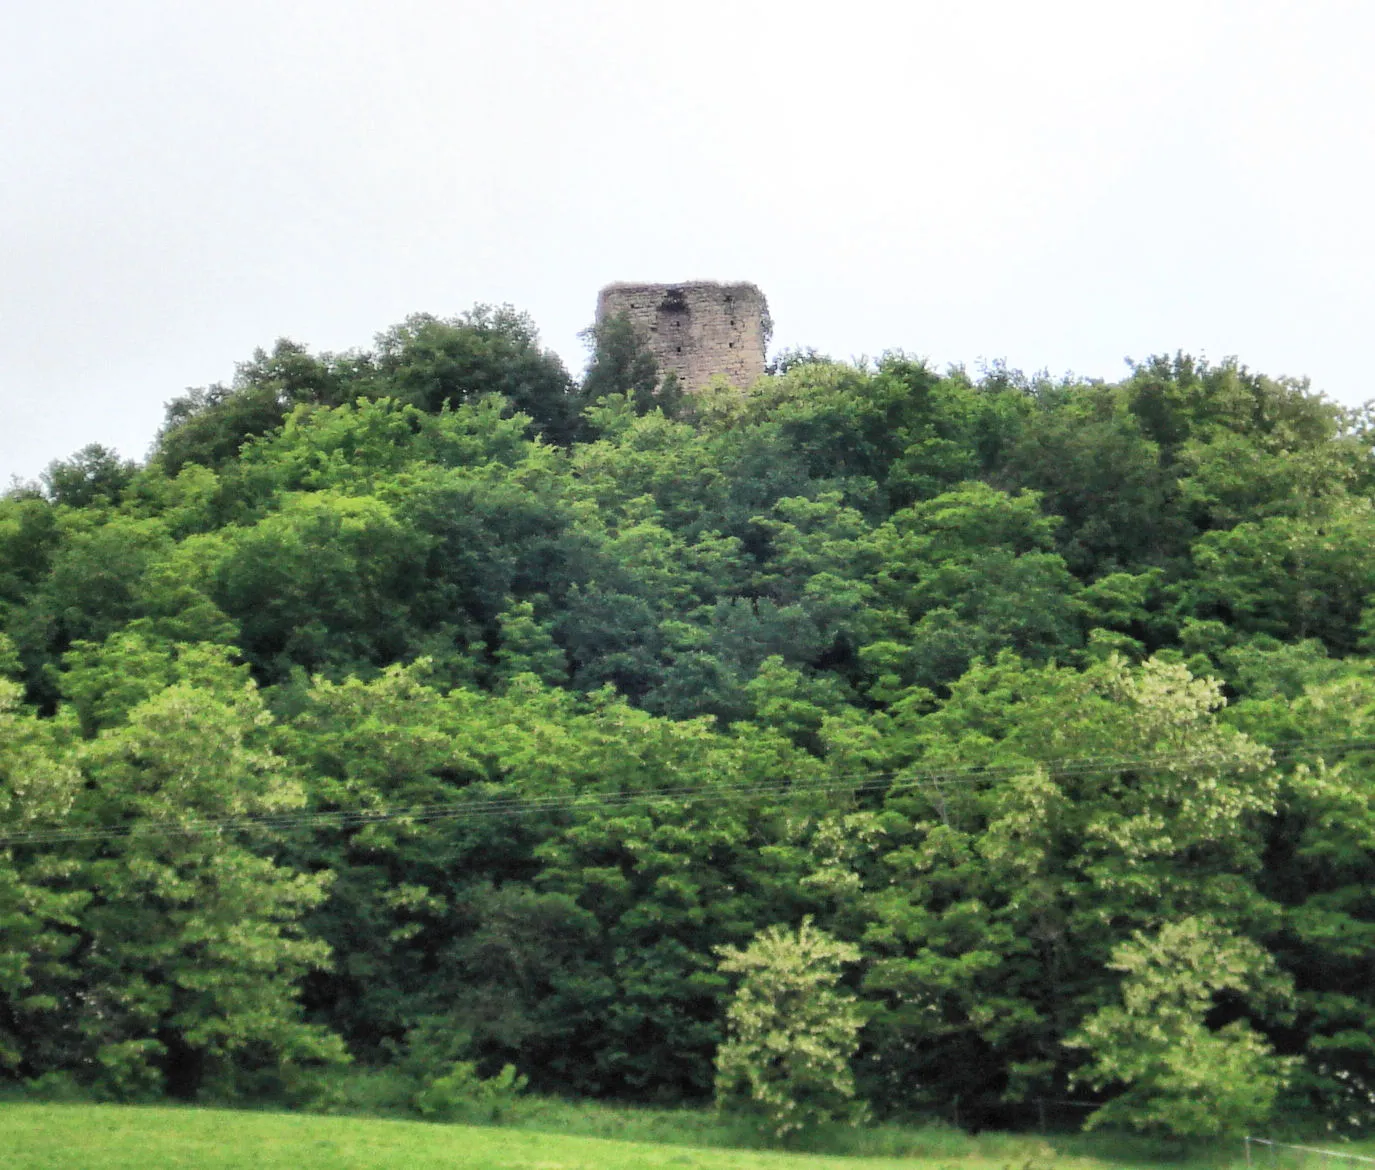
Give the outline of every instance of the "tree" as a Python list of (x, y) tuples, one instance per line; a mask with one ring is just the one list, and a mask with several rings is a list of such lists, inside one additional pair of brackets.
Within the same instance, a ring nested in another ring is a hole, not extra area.
[(784, 1137), (822, 1122), (843, 1118), (857, 1122), (863, 1114), (855, 1100), (855, 1079), (849, 1063), (857, 1048), (863, 1016), (852, 993), (836, 990), (842, 966), (860, 959), (859, 948), (835, 939), (814, 926), (809, 915), (795, 933), (779, 925), (762, 930), (746, 948), (718, 947), (721, 972), (744, 976), (727, 1012), (729, 1039), (718, 1049), (716, 1087), (718, 1104), (728, 1108), (740, 1108), (759, 1114), (776, 1136)]
[(1240, 1018), (1213, 1029), (1207, 1019), (1225, 996), (1286, 1000), (1292, 991), (1290, 982), (1276, 972), (1271, 957), (1252, 941), (1235, 936), (1209, 917), (1193, 917), (1167, 924), (1152, 936), (1138, 932), (1115, 948), (1109, 967), (1125, 973), (1120, 1004), (1103, 1007), (1065, 1040), (1068, 1047), (1087, 1050), (1092, 1062), (1073, 1078), (1098, 1090), (1120, 1087), (1122, 1092), (1088, 1118), (1088, 1128), (1116, 1124), (1187, 1138), (1242, 1134), (1268, 1121), (1276, 1098), (1298, 1061), (1276, 1057), (1267, 1041)]
[(75, 507), (87, 507), (99, 502), (109, 505), (117, 503), (121, 493), (133, 477), (137, 466), (130, 461), (122, 460), (115, 451), (94, 443), (83, 448), (67, 460), (51, 462), (42, 477), (46, 494), (54, 503)]
[(248, 440), (277, 430), (293, 403), (281, 385), (269, 380), (229, 386), (219, 383), (194, 389), (166, 404), (164, 423), (156, 438), (155, 459), (168, 476), (175, 476), (190, 463), (216, 469), (233, 461)]
[(239, 643), (262, 677), (278, 679), (295, 663), (310, 669), (348, 670), (364, 663), (386, 664), (407, 650), (406, 603), (414, 591), (428, 542), (386, 504), (373, 497), (321, 492), (287, 495), (279, 508), (252, 526), (234, 529), (229, 541), (207, 539), (204, 556), (212, 575), (209, 585), (215, 600), (241, 627)]
[[(576, 808), (535, 851), (541, 865), (536, 887), (571, 897), (597, 917), (600, 961), (594, 970), (560, 988), (568, 1040), (557, 1060), (565, 1083), (585, 1092), (701, 1098), (713, 1090), (712, 1058), (721, 1039), (727, 981), (717, 968), (714, 945), (744, 943), (756, 929), (780, 914), (799, 916), (817, 908), (818, 896), (800, 884), (808, 869), (791, 856), (773, 851), (792, 815), (805, 816), (827, 797), (798, 795), (781, 808), (773, 796), (750, 791), (782, 775), (807, 780), (819, 769), (772, 729), (745, 724), (723, 736), (709, 719), (678, 721), (652, 717), (604, 691), (584, 699), (578, 719), (563, 717), (557, 757), (550, 727), (542, 728), (543, 754), (573, 791), (619, 796), (607, 807)], [(671, 790), (680, 785), (707, 790), (699, 800), (677, 795)]]
[(86, 787), (72, 816), (94, 839), (74, 847), (81, 860), (78, 884), (91, 897), (79, 920), (81, 963), (53, 1025), (66, 1041), (61, 1066), (120, 1096), (164, 1088), (175, 1095), (192, 1097), (211, 1079), (225, 1092), (284, 1087), (299, 1068), (345, 1059), (338, 1038), (301, 1020), (296, 987), (307, 972), (327, 963), (328, 947), (302, 932), (302, 917), (325, 897), (331, 874), (298, 874), (276, 864), (233, 830), (205, 823), (288, 811), (300, 806), (305, 796), (262, 740), (270, 719), (243, 668), (202, 669), (195, 683), (178, 682), (132, 708), (125, 723), (83, 747), (78, 756)]
[(1141, 422), (1144, 433), (1170, 454), (1192, 437), (1206, 441), (1226, 431), (1252, 438), (1264, 449), (1273, 452), (1324, 443), (1335, 435), (1341, 408), (1311, 391), (1305, 381), (1286, 378), (1272, 379), (1251, 371), (1231, 357), (1215, 366), (1186, 354), (1168, 355), (1156, 355), (1132, 365), (1132, 374), (1122, 388), (1131, 411)]
[(1346, 653), (1356, 648), (1362, 607), (1375, 589), (1375, 508), (1368, 499), (1334, 495), (1323, 508), (1302, 516), (1274, 516), (1242, 522), (1229, 530), (1205, 534), (1192, 547), (1197, 576), (1185, 588), (1185, 601), (1199, 617), (1220, 617), (1239, 631), (1264, 633), (1294, 641), (1319, 636), (1333, 652)]
[(1057, 533), (1059, 549), (1071, 569), (1086, 580), (1110, 571), (1137, 571), (1183, 553), (1188, 532), (1179, 521), (1172, 475), (1162, 466), (1158, 446), (1144, 437), (1137, 419), (1122, 405), (1120, 394), (1112, 387), (1092, 385), (1055, 388), (1027, 419), (1024, 428), (1009, 451), (1001, 474), (1009, 483), (1041, 493), (1047, 511), (1064, 519)]
[(1012, 496), (974, 481), (896, 512), (861, 542), (874, 568), (872, 579), (877, 603), (867, 614), (882, 635), (860, 653), (879, 673), (927, 687), (948, 685), (978, 657), (991, 658), (1006, 647), (1029, 659), (1044, 659), (1077, 647), (1078, 632), (1070, 599), (1076, 584), (1059, 555), (1050, 551), (1058, 519), (1044, 515), (1035, 492)]
[[(0, 1071), (32, 1075), (43, 1072), (41, 1047), (55, 1012), (73, 977), (72, 951), (79, 941), (73, 928), (90, 895), (71, 886), (72, 861), (29, 848), (0, 846)], [(72, 733), (68, 724), (54, 720), (40, 720), (20, 705), (21, 688), (3, 676), (17, 666), (11, 642), (0, 634), (0, 822), (7, 834), (47, 829), (69, 812), (81, 789), (81, 778), (66, 749)]]
[(432, 414), (493, 394), (500, 395), (512, 409), (533, 418), (537, 431), (558, 444), (570, 441), (578, 420), (573, 384), (555, 352), (540, 348), (538, 332), (529, 316), (509, 306), (478, 305), (457, 317), (445, 319), (417, 313), (377, 337), (376, 367), (386, 381), (385, 392)]
[(1319, 643), (1283, 644), (1261, 637), (1225, 656), (1244, 697), (1229, 712), (1231, 722), (1282, 750), (1297, 743), (1333, 746), (1305, 752), (1291, 765), (1285, 780), (1284, 798), (1271, 827), (1260, 888), (1284, 907), (1283, 922), (1269, 944), (1277, 962), (1296, 982), (1295, 1018), (1277, 1035), (1284, 1052), (1303, 1054), (1305, 1066), (1295, 1075), (1285, 1101), (1290, 1108), (1327, 1117), (1334, 1128), (1362, 1131), (1375, 1119), (1375, 983), (1371, 977), (1371, 957), (1375, 952), (1375, 789), (1370, 752), (1360, 750), (1375, 730), (1375, 679), (1369, 659), (1336, 660), (1325, 656)]
[(582, 388), (583, 399), (591, 404), (609, 395), (623, 395), (634, 407), (636, 413), (642, 415), (660, 406), (669, 417), (676, 413), (681, 396), (676, 377), (671, 374), (661, 381), (657, 362), (644, 336), (624, 312), (603, 318), (583, 334), (592, 350)]
[(548, 622), (537, 619), (533, 601), (518, 601), (498, 616), (500, 642), (495, 652), (497, 666), (493, 676), (499, 685), (506, 685), (519, 674), (530, 673), (551, 685), (565, 681), (569, 672), (566, 656), (553, 639)]

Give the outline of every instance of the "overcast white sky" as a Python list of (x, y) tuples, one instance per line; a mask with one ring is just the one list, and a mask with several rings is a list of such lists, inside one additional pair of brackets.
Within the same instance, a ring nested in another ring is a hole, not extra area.
[(769, 296), (780, 345), (809, 345), (845, 357), (902, 347), (943, 364), (1004, 358), (1018, 367), (1119, 378), (1125, 358), (1181, 348), (1276, 374), (1305, 375), (1334, 398), (1354, 403), (1373, 395), (1365, 349), (1375, 314), (1375, 3), (1331, 0), (1088, 2), (717, 0), (387, 0), (112, 0), (34, 4), (6, 2), (0, 38), (0, 485), (96, 440), (142, 458), (171, 396), (232, 375), (235, 363), (282, 335), (328, 350), (359, 346), (412, 311), (454, 314), (477, 301), (509, 302), (532, 313), (545, 339), (577, 373), (598, 287), (612, 280), (748, 279)]

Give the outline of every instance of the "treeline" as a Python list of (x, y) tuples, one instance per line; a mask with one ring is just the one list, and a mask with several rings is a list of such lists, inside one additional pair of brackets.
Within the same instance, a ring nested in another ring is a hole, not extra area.
[(586, 377), (575, 383), (520, 313), (482, 308), (454, 320), (413, 317), (361, 352), (319, 355), (286, 341), (242, 364), (234, 381), (175, 400), (151, 457), (140, 466), (90, 447), (0, 502), (0, 1070), (12, 1080), (105, 1092), (291, 1096), (349, 1058), (432, 1078), (463, 1060), (490, 1074), (510, 1062), (544, 1091), (666, 1101), (710, 1096), (743, 950), (766, 929), (810, 920), (848, 957), (840, 978), (863, 1022), (851, 1067), (859, 1095), (880, 1115), (944, 1111), (995, 1124), (1042, 1097), (1104, 1107), (1103, 1119), (1201, 1133), (1288, 1115), (1359, 1127), (1375, 1112), (1375, 519), (1370, 420), (1291, 382), (1180, 356), (1149, 359), (1116, 384), (934, 369), (898, 352), (862, 367), (788, 353), (756, 387), (680, 395), (621, 320), (600, 329)]

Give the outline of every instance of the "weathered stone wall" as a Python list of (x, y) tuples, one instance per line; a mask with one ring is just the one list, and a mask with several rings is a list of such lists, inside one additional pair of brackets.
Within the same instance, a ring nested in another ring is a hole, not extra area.
[(736, 386), (747, 387), (764, 373), (768, 312), (764, 296), (756, 285), (745, 283), (690, 282), (678, 284), (612, 284), (600, 290), (596, 321), (624, 312), (647, 337), (662, 372), (674, 371), (687, 392), (698, 390), (719, 374)]

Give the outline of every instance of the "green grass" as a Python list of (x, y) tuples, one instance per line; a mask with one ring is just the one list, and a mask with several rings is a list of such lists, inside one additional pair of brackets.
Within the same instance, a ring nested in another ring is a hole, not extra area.
[[(527, 1094), (508, 1104), (499, 1118), (503, 1128), (661, 1144), (732, 1149), (764, 1149), (776, 1146), (766, 1133), (746, 1119), (721, 1114), (709, 1106), (661, 1107)], [(966, 1134), (946, 1125), (906, 1126), (882, 1124), (859, 1128), (837, 1124), (808, 1132), (803, 1147), (809, 1153), (896, 1158), (962, 1158), (974, 1150), (991, 1159), (1015, 1160), (1038, 1142), (991, 1133), (974, 1142)], [(331, 1094), (317, 1104), (321, 1110), (335, 1114), (415, 1120), (416, 1115), (409, 1103), (417, 1087), (413, 1080), (389, 1071), (354, 1068), (331, 1080)], [(489, 1118), (460, 1114), (448, 1120), (486, 1124)]]
[[(656, 1106), (527, 1094), (510, 1103), (499, 1118), (503, 1128), (661, 1144), (729, 1149), (772, 1149), (778, 1144), (747, 1119), (718, 1112), (709, 1105)], [(795, 1148), (814, 1154), (914, 1160), (937, 1165), (971, 1159), (1017, 1170), (1043, 1157), (1047, 1145), (1039, 1138), (991, 1131), (973, 1137), (946, 1123), (928, 1121), (917, 1124), (878, 1123), (859, 1127), (837, 1124), (808, 1131)], [(416, 1120), (410, 1102), (419, 1084), (394, 1070), (356, 1066), (330, 1078), (328, 1093), (312, 1103), (313, 1111), (331, 1114)], [(1187, 1159), (1177, 1144), (1131, 1134), (1129, 1133), (1057, 1134), (1053, 1150), (1123, 1166), (1191, 1165), (1209, 1167), (1226, 1164), (1237, 1147), (1229, 1145), (1221, 1158), (1196, 1149)], [(458, 1114), (449, 1121), (488, 1124), (490, 1116)], [(77, 1096), (46, 1099), (74, 1102), (88, 1099)], [(204, 1101), (208, 1105), (236, 1106), (234, 1102)], [(1281, 1165), (1274, 1170), (1294, 1170), (1293, 1166)]]
[[(743, 1136), (706, 1111), (641, 1109), (545, 1100), (532, 1102), (507, 1126), (448, 1125), (401, 1119), (197, 1108), (0, 1101), (0, 1166), (7, 1170), (140, 1170), (247, 1168), (254, 1170), (430, 1170), (752, 1170), (1137, 1170), (1207, 1170), (1242, 1167), (1241, 1149), (1233, 1144), (1163, 1161), (1158, 1150), (1102, 1135), (1051, 1138), (990, 1134), (973, 1137), (949, 1128), (882, 1127), (853, 1133), (843, 1156), (737, 1148)], [(1283, 1154), (1274, 1162), (1275, 1170), (1354, 1170), (1354, 1163)], [(1257, 1154), (1255, 1170), (1270, 1170), (1269, 1153)]]
[(680, 1170), (895, 1170), (927, 1165), (932, 1170), (1049, 1170), (1050, 1166), (1096, 1170), (1097, 1162), (1057, 1156), (1048, 1144), (1032, 1139), (1019, 1141), (1020, 1159), (988, 1158), (972, 1140), (958, 1159), (847, 1158), (765, 1151), (711, 1149), (505, 1128), (431, 1124), (410, 1121), (186, 1108), (0, 1103), (0, 1164), (7, 1170), (154, 1170), (184, 1166), (207, 1170), (250, 1167), (254, 1170), (403, 1170)]
[[(503, 1128), (661, 1144), (730, 1149), (776, 1149), (768, 1134), (746, 1119), (720, 1113), (708, 1105), (663, 1107), (526, 1094), (504, 1106), (499, 1120)], [(1034, 1139), (987, 1133), (976, 1140), (954, 1128), (943, 1124), (901, 1125), (885, 1123), (858, 1128), (837, 1124), (808, 1132), (800, 1147), (808, 1153), (892, 1158), (959, 1159), (974, 1153), (991, 1161), (1015, 1162), (1018, 1169), (1041, 1144)], [(416, 1120), (410, 1102), (418, 1087), (415, 1080), (393, 1071), (355, 1067), (331, 1078), (328, 1093), (313, 1103), (313, 1110), (331, 1114)], [(446, 1120), (488, 1125), (491, 1117), (480, 1113), (465, 1116), (461, 1111)], [(49, 1098), (74, 1103), (84, 1097)], [(235, 1103), (206, 1101), (211, 1105)]]

